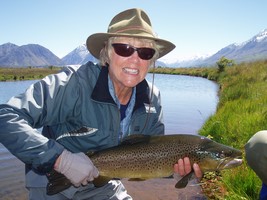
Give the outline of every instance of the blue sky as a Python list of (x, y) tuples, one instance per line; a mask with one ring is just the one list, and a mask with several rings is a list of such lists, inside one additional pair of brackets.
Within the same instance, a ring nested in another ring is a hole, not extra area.
[(176, 45), (176, 49), (166, 57), (177, 57), (181, 58), (190, 56), (215, 53), (222, 48), (233, 43), (240, 43), (245, 41), (267, 28), (267, 0), (167, 0), (97, 0), (93, 1), (87, 0), (2, 0), (0, 3), (1, 10), (0, 15), (0, 45), (9, 42), (17, 45), (34, 44), (39, 44), (47, 48), (60, 58), (64, 56), (80, 45), (84, 43), (89, 35), (98, 32), (106, 32), (109, 22), (117, 13), (129, 8), (138, 7), (144, 9), (151, 19), (154, 30), (160, 38), (166, 39), (171, 41)]

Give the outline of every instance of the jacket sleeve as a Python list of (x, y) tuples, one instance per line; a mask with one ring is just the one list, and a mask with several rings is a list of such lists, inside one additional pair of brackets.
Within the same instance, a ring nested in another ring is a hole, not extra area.
[(42, 80), (32, 85), (22, 94), (12, 98), (5, 104), (0, 105), (0, 142), (14, 155), (23, 162), (32, 166), (32, 168), (37, 170), (40, 172), (47, 172), (51, 170), (57, 157), (62, 153), (64, 147), (52, 139), (48, 139), (39, 133), (38, 128), (54, 123), (59, 123), (59, 109), (64, 101), (63, 101), (66, 84), (70, 79), (73, 72), (70, 68), (58, 74), (48, 76)]

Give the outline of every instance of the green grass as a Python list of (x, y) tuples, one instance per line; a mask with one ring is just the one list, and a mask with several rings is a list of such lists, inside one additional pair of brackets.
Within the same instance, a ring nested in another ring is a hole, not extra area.
[[(205, 77), (209, 79), (214, 80), (220, 85), (220, 91), (219, 95), (220, 99), (218, 104), (216, 113), (207, 120), (199, 132), (200, 135), (211, 136), (213, 140), (239, 149), (244, 152), (244, 146), (252, 135), (261, 130), (267, 129), (267, 61), (258, 61), (260, 62), (245, 63), (226, 68), (223, 72), (219, 73), (216, 67), (210, 68), (197, 68), (177, 69), (167, 70), (175, 74), (179, 74), (199, 76)], [(215, 199), (229, 199), (233, 200), (238, 199), (245, 199), (249, 200), (258, 199), (259, 193), (261, 186), (261, 181), (249, 167), (248, 168), (245, 158), (242, 166), (229, 170), (222, 171), (222, 182), (227, 192), (225, 192), (221, 198), (217, 195)], [(160, 73), (160, 70), (164, 70), (159, 68), (160, 69), (156, 69), (156, 73)]]
[(41, 79), (45, 77), (47, 75), (56, 73), (62, 69), (59, 67), (49, 66), (51, 67), (43, 68), (36, 68), (32, 67), (24, 68), (1, 68), (0, 66), (0, 81), (13, 81), (28, 80), (32, 80)]
[[(214, 140), (226, 144), (236, 147), (244, 151), (244, 146), (251, 136), (258, 131), (261, 130), (267, 129), (267, 62), (254, 62), (256, 63), (242, 64), (232, 67), (226, 68), (225, 72), (217, 80), (221, 87), (220, 94), (220, 99), (216, 114), (207, 121), (199, 132), (202, 135), (212, 135)], [(224, 172), (223, 181), (230, 192), (229, 199), (233, 199), (234, 195), (238, 199), (258, 199), (261, 183), (252, 170), (250, 170), (245, 161), (243, 167)]]
[(222, 181), (225, 186), (227, 189), (228, 193), (225, 197), (225, 199), (230, 200), (240, 200), (238, 199), (254, 200), (258, 199), (261, 186), (261, 182), (259, 179), (249, 167), (245, 164), (242, 165), (242, 166), (232, 170), (224, 171), (222, 177), (223, 177)]

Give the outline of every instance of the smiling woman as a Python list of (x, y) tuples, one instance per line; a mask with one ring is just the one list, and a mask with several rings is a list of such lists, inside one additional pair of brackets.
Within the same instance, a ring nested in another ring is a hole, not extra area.
[[(162, 111), (159, 90), (152, 90), (152, 85), (145, 80), (150, 65), (154, 65), (156, 59), (168, 53), (175, 47), (171, 42), (156, 38), (153, 32), (149, 18), (143, 10), (135, 8), (118, 13), (111, 21), (107, 33), (97, 33), (89, 36), (87, 40), (87, 48), (97, 59), (104, 55), (105, 61), (104, 65), (89, 62), (79, 67), (66, 67), (59, 73), (50, 75), (30, 86), (23, 94), (13, 97), (5, 104), (0, 105), (0, 142), (14, 155), (26, 164), (26, 185), (29, 190), (30, 199), (71, 199), (82, 196), (87, 199), (92, 198), (101, 199), (104, 193), (106, 199), (130, 199), (121, 182), (117, 180), (108, 183), (102, 187), (91, 190), (94, 186), (92, 181), (100, 174), (91, 159), (86, 156), (84, 152), (100, 150), (119, 145), (127, 135), (133, 134), (164, 135), (164, 125), (162, 121)], [(47, 179), (45, 175), (53, 169), (65, 175), (73, 186), (64, 191), (50, 196), (46, 192)], [(133, 53), (127, 57), (118, 55), (114, 50), (113, 46), (107, 45), (111, 37), (116, 37), (114, 42), (133, 46)], [(37, 130), (41, 128), (42, 135)], [(14, 138), (17, 142), (14, 147)], [(147, 106), (153, 108), (148, 110)]]
[[(138, 39), (127, 37), (117, 37), (108, 42), (108, 50), (109, 60), (107, 61), (109, 66), (110, 77), (112, 81), (115, 91), (121, 104), (126, 104), (129, 100), (131, 96), (132, 92), (132, 88), (134, 87), (144, 79), (148, 72), (149, 67), (154, 65), (155, 61), (157, 57), (153, 57), (156, 51), (152, 48), (153, 46), (153, 42), (142, 39)], [(144, 59), (140, 57), (140, 51), (136, 51), (134, 50), (134, 46), (138, 46), (138, 49), (147, 49), (146, 54), (142, 53), (142, 56), (145, 56), (145, 58), (150, 57), (150, 59)], [(121, 53), (122, 48), (126, 48), (129, 54), (125, 54), (124, 50), (123, 55), (117, 54), (118, 50)], [(129, 50), (130, 47), (133, 47), (132, 51)], [(130, 56), (129, 52), (132, 53)]]
[[(155, 74), (156, 84), (162, 92), (162, 106), (164, 109), (164, 118), (166, 131), (166, 134), (189, 133), (195, 134), (204, 122), (211, 114), (215, 112), (218, 98), (217, 94), (218, 86), (213, 82), (203, 78), (186, 76), (182, 76), (163, 74)], [(178, 198), (183, 199), (202, 196), (201, 194), (201, 190), (198, 186), (190, 187), (180, 190), (178, 194), (174, 188), (175, 180), (171, 179), (157, 179), (143, 182), (131, 182), (124, 180), (123, 181), (128, 192), (135, 199), (145, 198), (149, 200), (162, 199), (171, 199), (178, 196)], [(5, 181), (1, 185), (0, 196), (7, 199), (14, 196), (14, 200), (26, 200), (28, 191), (24, 188), (24, 171), (25, 171), (23, 163), (18, 160), (13, 156), (2, 146), (0, 156), (0, 163), (6, 163), (0, 166), (0, 171)], [(0, 91), (2, 95), (0, 97), (0, 103), (4, 103), (11, 97), (24, 91), (32, 84), (39, 80), (34, 81), (0, 82)], [(148, 74), (147, 79), (152, 80), (152, 74)], [(191, 181), (189, 185), (196, 184), (195, 181)], [(193, 100), (195, 96), (198, 96), (198, 101)], [(14, 178), (13, 174), (16, 174), (16, 178)]]

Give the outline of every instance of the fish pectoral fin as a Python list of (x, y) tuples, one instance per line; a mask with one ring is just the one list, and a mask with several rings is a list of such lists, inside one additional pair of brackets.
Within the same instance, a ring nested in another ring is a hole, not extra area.
[(127, 180), (130, 181), (144, 181), (148, 179), (136, 178), (131, 178)]
[(182, 189), (180, 188), (185, 188), (187, 185), (192, 176), (193, 172), (194, 173), (193, 169), (191, 172), (186, 175), (182, 177), (182, 179), (177, 182), (175, 186), (175, 188)]
[(93, 185), (94, 183), (95, 187), (101, 187), (107, 184), (112, 178), (111, 177), (103, 176), (99, 176), (93, 180)]

